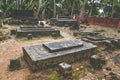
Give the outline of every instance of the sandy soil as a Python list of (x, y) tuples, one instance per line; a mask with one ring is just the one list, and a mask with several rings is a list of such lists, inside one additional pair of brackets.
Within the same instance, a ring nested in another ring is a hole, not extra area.
[[(56, 39), (55, 39), (51, 37), (35, 38), (34, 40), (18, 39), (14, 38), (14, 36), (12, 36), (12, 38), (8, 40), (1, 42), (0, 43), (0, 80), (26, 80), (26, 77), (29, 75), (31, 75), (30, 71), (29, 71), (27, 66), (26, 66), (24, 62), (23, 63), (23, 64), (20, 70), (13, 71), (9, 71), (8, 67), (10, 58), (17, 57), (22, 57), (23, 52), (22, 51), (22, 47), (27, 45), (31, 45), (40, 44), (45, 42), (49, 42), (59, 40), (71, 40), (76, 38), (73, 35), (72, 37), (72, 33), (69, 29), (68, 31), (68, 28), (63, 27), (61, 28), (57, 28), (61, 30), (61, 33), (64, 38)], [(115, 37), (119, 37), (118, 38), (120, 37), (120, 33), (117, 32), (117, 28), (102, 27), (102, 26), (91, 25), (86, 29), (99, 30), (104, 29), (105, 31), (105, 32), (101, 34), (103, 35)], [(107, 64), (107, 66), (111, 66), (115, 72), (116, 72), (120, 74), (120, 68), (115, 64), (111, 61), (110, 60)], [(88, 80), (88, 79), (85, 78), (87, 77), (83, 77), (83, 78), (79, 80)], [(89, 78), (89, 75), (90, 75), (94, 76), (90, 73), (86, 76), (88, 76), (87, 78)], [(12, 26), (9, 26), (10, 29), (14, 27), (15, 26), (10, 27)], [(120, 51), (118, 51), (116, 52), (120, 54)], [(111, 54), (107, 53), (104, 55), (108, 54), (109, 55)], [(101, 72), (106, 72), (105, 70)], [(94, 80), (95, 79), (90, 79), (90, 80)], [(47, 79), (42, 79), (45, 80)], [(41, 80), (40, 78), (39, 80)]]

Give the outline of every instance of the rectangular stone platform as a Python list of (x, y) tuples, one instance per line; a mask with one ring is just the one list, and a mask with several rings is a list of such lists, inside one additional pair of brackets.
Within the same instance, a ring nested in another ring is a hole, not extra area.
[(100, 42), (111, 41), (115, 41), (119, 43), (120, 43), (120, 39), (118, 38), (113, 38), (100, 36), (87, 36), (87, 37), (82, 39), (85, 41), (86, 41), (94, 43)]
[(88, 36), (86, 37), (90, 40), (97, 41), (108, 40), (115, 39), (113, 38), (105, 37), (101, 36), (95, 37), (97, 36)]
[[(45, 43), (43, 44), (23, 47), (23, 56), (26, 61), (29, 65), (32, 70), (41, 69), (54, 66), (57, 64), (61, 63), (62, 62), (66, 62), (70, 63), (75, 61), (83, 59), (83, 60), (85, 59), (89, 59), (91, 55), (95, 54), (96, 48), (97, 46), (90, 43), (79, 40), (72, 40), (68, 41), (63, 41), (57, 42)], [(53, 43), (53, 47), (52, 45)], [(61, 45), (63, 46), (60, 46)]]
[(79, 34), (84, 35), (97, 35), (101, 32), (100, 31), (94, 30), (82, 30), (84, 31), (80, 31)]
[(83, 41), (90, 42), (99, 46), (103, 45), (107, 47), (106, 48), (110, 49), (119, 48), (120, 46), (120, 39), (118, 38), (113, 38), (100, 36), (87, 36), (87, 37), (82, 39)]
[(74, 19), (64, 18), (51, 18), (51, 23), (55, 23), (54, 24), (59, 26), (63, 26), (67, 25), (70, 26), (76, 23), (78, 21)]
[(17, 37), (21, 37), (22, 36), (23, 37), (24, 35), (24, 37), (28, 35), (28, 34), (32, 34), (34, 36), (46, 36), (54, 34), (56, 34), (56, 36), (60, 36), (60, 31), (56, 29), (49, 27), (17, 27), (16, 32), (17, 32), (16, 36), (17, 34)]

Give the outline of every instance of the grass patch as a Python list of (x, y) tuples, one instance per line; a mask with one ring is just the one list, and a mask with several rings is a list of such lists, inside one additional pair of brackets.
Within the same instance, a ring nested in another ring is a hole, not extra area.
[(23, 80), (32, 80), (28, 77), (24, 77), (26, 78)]
[(89, 69), (89, 72), (93, 74), (97, 73), (96, 72), (96, 70), (94, 69)]
[[(59, 76), (56, 71), (49, 71), (51, 72), (48, 71), (46, 72), (47, 76), (47, 80), (64, 80), (63, 77)], [(48, 72), (48, 73), (47, 74), (47, 72)]]

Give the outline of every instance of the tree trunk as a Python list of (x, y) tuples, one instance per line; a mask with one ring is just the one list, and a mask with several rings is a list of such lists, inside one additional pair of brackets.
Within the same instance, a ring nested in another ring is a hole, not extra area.
[(84, 0), (83, 5), (80, 12), (79, 17), (79, 22), (82, 21), (82, 20), (84, 17), (85, 12), (87, 3), (88, 3), (88, 0)]
[(92, 2), (90, 2), (91, 4), (90, 12), (89, 16), (93, 16), (93, 11), (94, 7), (94, 0), (92, 1), (93, 0), (89, 0)]
[(111, 18), (114, 18), (115, 14), (114, 16), (115, 12), (115, 8), (114, 8), (115, 6), (115, 2), (116, 1), (112, 0), (112, 9)]
[(54, 17), (56, 17), (56, 1), (54, 0)]
[(38, 17), (40, 11), (41, 3), (42, 5), (42, 0), (39, 0), (39, 5), (36, 13), (36, 17)]
[(73, 2), (71, 13), (71, 17), (72, 17), (74, 9), (75, 4), (75, 0)]

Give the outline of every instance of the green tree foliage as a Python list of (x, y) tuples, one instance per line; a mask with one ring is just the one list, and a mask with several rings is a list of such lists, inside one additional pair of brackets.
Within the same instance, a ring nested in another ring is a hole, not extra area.
[[(120, 0), (86, 0), (88, 1), (87, 8), (85, 12), (86, 15), (93, 16), (105, 17), (120, 18)], [(39, 4), (39, 0), (0, 0), (0, 8), (4, 13), (4, 14), (7, 18), (10, 14), (10, 10), (11, 11), (14, 9), (32, 9), (36, 6), (37, 8)], [(64, 15), (67, 14), (73, 16), (73, 14), (79, 14), (81, 10), (82, 5), (84, 0), (55, 0), (56, 10), (56, 14), (60, 15)], [(42, 5), (40, 7), (40, 14), (46, 14), (42, 16), (44, 16), (49, 17), (47, 16), (52, 16), (53, 18), (53, 13), (55, 9), (54, 8), (54, 0), (42, 0)], [(104, 12), (100, 13), (100, 11), (101, 10)]]

